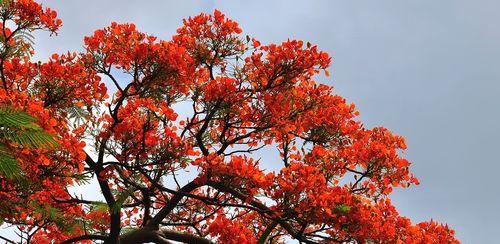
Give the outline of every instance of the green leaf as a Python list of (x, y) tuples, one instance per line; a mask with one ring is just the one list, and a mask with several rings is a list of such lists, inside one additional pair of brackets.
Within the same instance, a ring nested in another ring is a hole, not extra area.
[(58, 145), (57, 143), (52, 135), (46, 132), (34, 122), (37, 120), (23, 111), (17, 111), (10, 107), (6, 106), (2, 106), (0, 109), (0, 123), (1, 137), (10, 141), (26, 147), (41, 148), (52, 148)]
[(108, 210), (108, 205), (104, 202), (98, 201), (94, 201), (93, 203), (92, 201), (92, 205), (91, 209), (92, 211), (96, 211), (107, 212)]
[(64, 217), (60, 209), (54, 207), (49, 205), (49, 204), (40, 203), (40, 202), (35, 201), (30, 203), (31, 207), (32, 207), (34, 212), (37, 213), (41, 215), (45, 218), (50, 220), (56, 222), (56, 224), (60, 224), (64, 221)]
[(7, 106), (4, 106), (0, 107), (0, 127), (5, 127), (10, 128), (21, 129), (25, 128), (26, 129), (39, 129), (39, 127), (35, 124), (34, 124), (37, 120), (33, 117), (26, 113), (22, 111), (17, 111)]
[(37, 148), (43, 148), (50, 149), (56, 147), (58, 144), (52, 135), (42, 130), (30, 130), (20, 131), (8, 130), (4, 130), (2, 136), (6, 139), (12, 142), (20, 145), (24, 147)]
[(11, 107), (3, 105), (5, 106), (0, 106), (0, 174), (1, 174), (8, 178), (15, 178), (20, 175), (22, 175), (22, 170), (13, 153), (6, 145), (12, 143), (25, 147), (36, 148), (46, 148), (48, 149), (56, 147), (58, 144), (53, 135), (45, 131), (35, 123), (37, 119), (24, 112), (16, 110)]
[(82, 122), (89, 117), (89, 112), (84, 109), (85, 108), (73, 106), (71, 107), (70, 107), (66, 110), (68, 114), (69, 119), (74, 119), (74, 120), (77, 124)]
[(56, 147), (59, 144), (55, 140), (52, 135), (44, 131), (25, 131), (27, 132), (20, 134), (21, 139), (28, 142), (26, 145), (29, 146), (36, 148), (48, 148), (48, 149)]
[(136, 188), (132, 186), (128, 188), (123, 190), (116, 198), (115, 204), (112, 206), (111, 211), (114, 213), (118, 213), (121, 209), (126, 200), (134, 193), (135, 189)]
[(339, 204), (341, 205), (337, 205), (335, 209), (336, 211), (337, 212), (341, 214), (346, 214), (350, 211), (351, 207), (351, 206), (343, 204)]
[(5, 145), (0, 145), (0, 174), (1, 174), (10, 179), (14, 179), (22, 174), (22, 170), (18, 162)]

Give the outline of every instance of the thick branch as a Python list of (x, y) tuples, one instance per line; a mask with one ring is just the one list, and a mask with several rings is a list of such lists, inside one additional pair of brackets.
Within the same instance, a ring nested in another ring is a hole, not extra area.
[[(100, 177), (100, 173), (103, 169), (101, 165), (98, 165), (87, 153), (85, 160), (87, 164), (96, 174), (100, 188), (105, 199), (109, 209), (112, 209), (115, 204), (115, 200), (110, 188), (106, 180)], [(120, 213), (119, 211), (110, 211), (110, 232), (109, 237), (107, 241), (110, 243), (116, 243), (119, 235), (121, 226)]]
[(266, 244), (264, 243), (268, 242), (269, 236), (278, 224), (278, 222), (274, 221), (272, 221), (270, 225), (268, 225), (266, 229), (264, 231), (260, 237), (258, 241), (258, 244)]
[(161, 232), (164, 237), (170, 240), (172, 240), (190, 244), (212, 244), (213, 242), (204, 238), (194, 235), (186, 233), (182, 233), (173, 231), (166, 229), (162, 229)]
[(81, 236), (75, 237), (61, 242), (61, 244), (66, 244), (75, 243), (79, 241), (88, 240), (106, 240), (107, 237), (102, 235), (83, 235)]
[[(157, 228), (157, 227), (162, 221), (177, 205), (183, 198), (185, 194), (175, 194), (165, 206), (149, 221), (148, 226), (150, 227)], [(191, 182), (187, 184), (180, 189), (179, 190), (180, 193), (188, 193), (201, 186), (201, 185), (195, 182), (196, 181), (191, 181)]]
[(168, 240), (171, 240), (189, 244), (212, 244), (213, 242), (202, 237), (201, 237), (187, 233), (182, 233), (167, 229), (156, 230), (151, 228), (143, 228), (134, 230), (127, 233), (120, 237), (120, 243), (146, 243), (151, 242), (161, 244), (172, 243)]
[(162, 236), (160, 231), (149, 228), (143, 228), (135, 230), (134, 230), (127, 233), (120, 237), (120, 243), (149, 243), (151, 242), (159, 244), (169, 244), (173, 243), (169, 241)]

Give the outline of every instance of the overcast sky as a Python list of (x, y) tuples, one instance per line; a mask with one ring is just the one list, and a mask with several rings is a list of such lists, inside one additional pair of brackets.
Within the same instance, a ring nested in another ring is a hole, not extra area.
[(168, 40), (181, 23), (181, 19), (202, 12), (210, 12), (217, 8), (239, 22), (244, 32), (266, 43), (283, 41), (289, 38), (302, 39), (316, 44), (333, 56), (333, 79), (321, 81), (335, 87), (335, 91), (357, 105), (361, 113), (361, 118), (367, 127), (382, 125), (407, 138), (409, 149), (405, 154), (413, 163), (412, 169), (421, 181), (421, 185), (392, 194), (393, 201), (402, 215), (406, 215), (416, 222), (433, 219), (450, 224), (457, 232), (457, 237), (465, 243), (492, 243), (498, 240), (500, 212), (500, 192), (498, 188), (500, 120), (500, 69), (499, 65), (500, 41), (499, 15), (500, 1), (494, 0), (432, 0), (302, 1), (186, 1), (48, 0), (43, 3), (57, 10), (64, 23), (58, 37), (49, 38), (47, 34), (37, 35), (37, 58), (45, 59), (50, 53), (71, 50), (81, 50), (83, 37), (112, 22), (134, 22), (141, 30)]

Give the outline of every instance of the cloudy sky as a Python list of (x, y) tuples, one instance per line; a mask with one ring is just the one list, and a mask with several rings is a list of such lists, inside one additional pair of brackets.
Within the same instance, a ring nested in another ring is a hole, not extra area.
[(407, 138), (409, 149), (405, 154), (414, 163), (412, 168), (422, 185), (392, 194), (393, 202), (400, 212), (416, 222), (432, 219), (447, 223), (456, 229), (458, 238), (465, 243), (491, 243), (498, 238), (500, 211), (500, 191), (498, 187), (500, 122), (500, 69), (499, 65), (500, 43), (500, 16), (497, 12), (500, 7), (500, 2), (495, 0), (420, 0), (416, 1), (404, 0), (352, 1), (339, 0), (311, 1), (198, 1), (80, 0), (45, 0), (44, 4), (57, 10), (65, 25), (56, 38), (45, 34), (37, 35), (37, 58), (44, 59), (54, 52), (81, 50), (83, 37), (112, 22), (134, 22), (140, 30), (168, 39), (181, 24), (181, 19), (202, 12), (210, 12), (217, 8), (239, 22), (244, 32), (266, 43), (283, 41), (289, 38), (302, 39), (316, 44), (334, 57), (332, 79), (322, 81), (335, 87), (336, 91), (358, 106), (362, 121), (369, 127), (382, 125)]

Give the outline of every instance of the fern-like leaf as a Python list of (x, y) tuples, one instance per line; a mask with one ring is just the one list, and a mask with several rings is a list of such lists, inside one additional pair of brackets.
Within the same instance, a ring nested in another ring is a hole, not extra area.
[(67, 111), (69, 119), (73, 119), (76, 124), (81, 124), (86, 119), (89, 117), (89, 112), (84, 109), (85, 108), (74, 106), (67, 108)]
[(13, 179), (21, 175), (22, 170), (18, 162), (14, 156), (13, 156), (5, 145), (0, 145), (0, 174), (1, 174), (10, 179)]
[(35, 123), (36, 119), (24, 112), (15, 110), (7, 106), (2, 106), (4, 107), (0, 107), (0, 127), (17, 128), (30, 128), (34, 129), (39, 128)]
[(114, 213), (116, 213), (120, 212), (123, 205), (132, 194), (133, 196), (134, 190), (135, 192), (135, 187), (131, 186), (129, 188), (125, 189), (117, 195), (115, 204), (112, 206), (111, 211)]
[(13, 178), (18, 175), (22, 174), (21, 168), (13, 154), (6, 145), (15, 144), (25, 147), (32, 148), (44, 148), (48, 149), (56, 147), (58, 143), (51, 134), (45, 131), (35, 123), (36, 119), (23, 111), (19, 111), (7, 106), (0, 106), (0, 173), (8, 178)]

